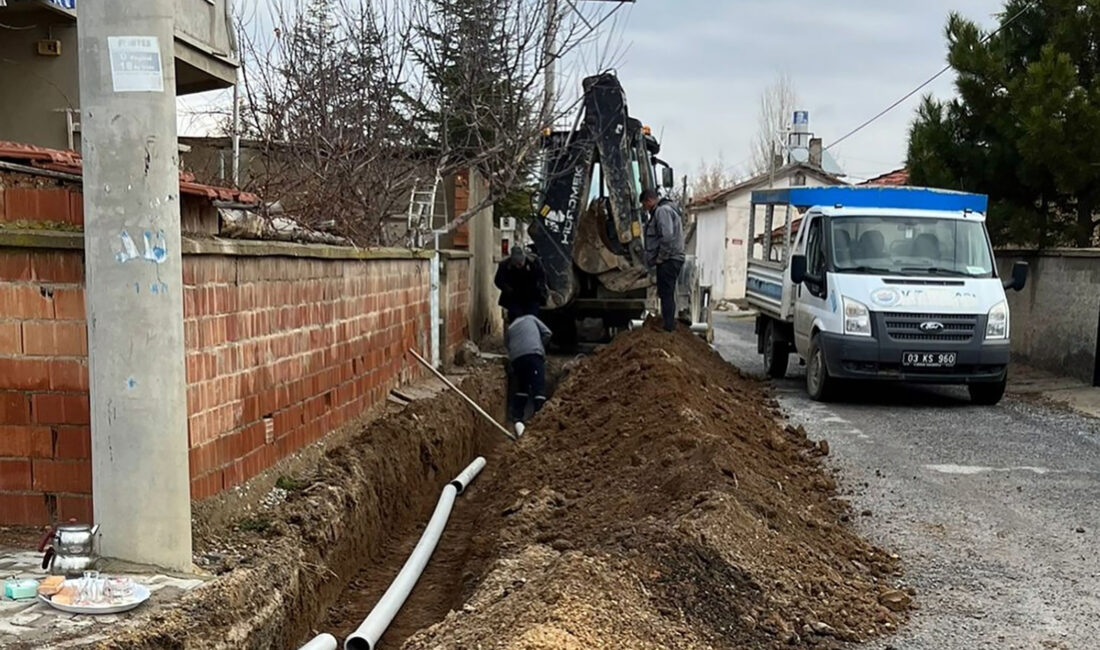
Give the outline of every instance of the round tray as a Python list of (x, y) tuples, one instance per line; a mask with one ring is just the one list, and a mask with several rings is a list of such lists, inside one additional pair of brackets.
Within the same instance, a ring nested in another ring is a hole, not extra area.
[[(114, 614), (129, 611), (136, 608), (150, 598), (150, 591), (146, 586), (135, 583), (133, 587), (133, 593), (130, 600), (120, 604), (86, 605), (70, 605), (55, 603), (48, 597), (43, 595), (38, 596), (39, 600), (56, 609), (64, 612), (76, 614)], [(65, 580), (64, 586), (68, 586), (78, 583), (81, 579)]]

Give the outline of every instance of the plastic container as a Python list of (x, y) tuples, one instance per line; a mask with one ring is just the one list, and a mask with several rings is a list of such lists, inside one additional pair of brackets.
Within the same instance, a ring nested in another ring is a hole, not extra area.
[(4, 594), (7, 599), (17, 600), (32, 599), (36, 597), (37, 593), (38, 582), (32, 579), (18, 580), (13, 580), (5, 581), (4, 590)]

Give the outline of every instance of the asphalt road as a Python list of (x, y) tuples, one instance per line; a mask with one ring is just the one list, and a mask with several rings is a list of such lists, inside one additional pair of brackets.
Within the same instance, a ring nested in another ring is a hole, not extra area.
[[(917, 589), (920, 608), (897, 636), (866, 645), (867, 649), (936, 650), (951, 648), (1100, 648), (1100, 420), (1007, 397), (996, 407), (972, 407), (964, 389), (880, 384), (856, 387), (844, 402), (821, 404), (809, 400), (804, 391), (804, 370), (792, 355), (788, 378), (775, 382), (777, 397), (793, 423), (802, 424), (813, 439), (827, 438), (832, 449), (828, 460), (856, 514), (856, 528), (869, 539), (902, 557), (906, 583)], [(752, 320), (734, 320), (717, 313), (715, 345), (725, 358), (746, 371), (762, 375), (764, 366), (756, 351)]]

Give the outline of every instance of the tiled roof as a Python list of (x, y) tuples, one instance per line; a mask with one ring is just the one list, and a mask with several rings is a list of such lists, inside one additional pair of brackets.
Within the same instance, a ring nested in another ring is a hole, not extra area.
[[(754, 187), (768, 182), (772, 172), (765, 172), (731, 186), (691, 200), (687, 208), (698, 208), (720, 202), (727, 197), (742, 190)], [(775, 170), (775, 174), (778, 178), (789, 172), (801, 170), (813, 174), (821, 180), (831, 184), (841, 185), (846, 184), (844, 180), (827, 172), (813, 164), (795, 162)]]
[[(45, 148), (21, 143), (0, 140), (0, 160), (19, 163), (28, 167), (82, 176), (82, 158), (78, 152)], [(255, 194), (234, 189), (209, 185), (196, 182), (193, 174), (186, 172), (180, 172), (180, 193), (204, 197), (209, 199), (249, 205), (260, 205), (260, 197)]]
[(909, 173), (905, 167), (895, 170), (860, 183), (859, 185), (892, 186), (904, 186), (909, 184)]
[[(774, 243), (782, 243), (785, 235), (785, 225), (781, 225), (773, 229), (771, 236)], [(794, 241), (798, 233), (802, 221), (802, 217), (797, 217), (791, 220), (791, 241)], [(762, 233), (755, 237), (755, 242), (763, 242), (765, 235)]]

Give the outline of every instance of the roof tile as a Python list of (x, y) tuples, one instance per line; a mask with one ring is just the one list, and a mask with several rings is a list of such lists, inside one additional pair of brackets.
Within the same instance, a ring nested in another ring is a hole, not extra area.
[[(82, 176), (82, 159), (80, 154), (74, 151), (45, 148), (27, 144), (0, 140), (0, 159), (46, 170), (62, 172)], [(260, 205), (260, 197), (252, 193), (235, 189), (197, 183), (193, 174), (186, 172), (180, 172), (180, 189), (181, 193), (248, 205)]]

